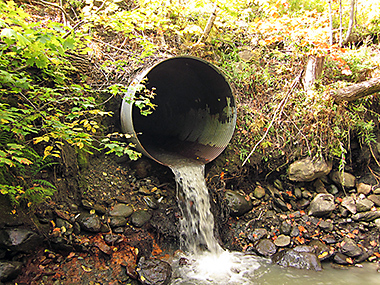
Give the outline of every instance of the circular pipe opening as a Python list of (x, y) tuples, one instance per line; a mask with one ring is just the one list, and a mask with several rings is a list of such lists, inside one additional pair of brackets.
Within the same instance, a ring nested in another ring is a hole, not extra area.
[[(205, 61), (194, 57), (181, 56), (166, 59), (143, 71), (137, 75), (129, 88), (121, 107), (121, 123), (123, 132), (132, 135), (132, 141), (136, 144), (136, 148), (144, 154), (160, 163), (168, 165), (169, 163), (162, 158), (162, 153), (185, 157), (206, 163), (214, 159), (225, 149), (233, 134), (236, 122), (236, 106), (232, 90), (226, 78), (220, 73), (216, 67)], [(155, 96), (151, 101), (156, 107), (152, 114), (145, 116), (141, 114), (140, 110), (133, 102), (129, 104), (128, 99), (139, 96), (135, 86), (143, 83), (147, 90), (154, 90)]]

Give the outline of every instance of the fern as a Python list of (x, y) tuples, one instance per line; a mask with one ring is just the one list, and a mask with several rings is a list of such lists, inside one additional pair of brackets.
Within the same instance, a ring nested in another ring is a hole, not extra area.
[(43, 186), (54, 189), (55, 191), (56, 189), (56, 187), (50, 182), (46, 180), (40, 179), (35, 179), (34, 181), (33, 179), (33, 184), (35, 184)]

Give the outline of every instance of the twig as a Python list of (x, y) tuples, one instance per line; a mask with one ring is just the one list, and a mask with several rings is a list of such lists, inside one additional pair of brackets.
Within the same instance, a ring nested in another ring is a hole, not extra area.
[(195, 45), (195, 46), (199, 45), (202, 41), (207, 39), (210, 33), (215, 20), (217, 15), (217, 3), (215, 0), (213, 11), (207, 23), (203, 33), (201, 37), (199, 39)]
[(131, 54), (131, 52), (127, 50), (119, 48), (115, 46), (110, 44), (98, 39), (94, 38), (92, 40), (96, 41), (103, 44), (115, 49), (124, 53)]
[(50, 6), (57, 8), (62, 11), (62, 12), (71, 22), (73, 21), (69, 15), (67, 13), (64, 8), (59, 5), (55, 3), (48, 2), (43, 0), (36, 0), (38, 1), (33, 1), (38, 3), (39, 2), (42, 4)]
[[(284, 106), (285, 106), (290, 94), (292, 93), (295, 88), (299, 83), (303, 73), (303, 69), (299, 74), (293, 81), (289, 90), (285, 96), (281, 101), (278, 106), (268, 127), (262, 138), (258, 141), (243, 163), (242, 166), (244, 166), (256, 149), (266, 137), (276, 118), (279, 117), (283, 111)], [(277, 117), (277, 115), (278, 111), (280, 113)]]

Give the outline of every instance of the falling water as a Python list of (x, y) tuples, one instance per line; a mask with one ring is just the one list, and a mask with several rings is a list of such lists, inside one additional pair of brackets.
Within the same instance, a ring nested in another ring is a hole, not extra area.
[(161, 156), (160, 160), (166, 162), (170, 167), (174, 173), (177, 186), (177, 197), (178, 203), (182, 216), (180, 222), (180, 245), (182, 251), (175, 256), (172, 262), (172, 266), (174, 271), (172, 284), (253, 284), (248, 277), (253, 275), (253, 271), (259, 267), (258, 258), (251, 255), (246, 255), (238, 252), (232, 253), (223, 249), (214, 237), (214, 218), (210, 210), (210, 202), (204, 176), (205, 169), (205, 165), (195, 161), (183, 159), (165, 157), (165, 161)]

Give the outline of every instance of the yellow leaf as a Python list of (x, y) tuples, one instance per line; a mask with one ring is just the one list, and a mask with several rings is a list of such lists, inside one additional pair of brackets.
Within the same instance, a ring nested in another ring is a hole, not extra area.
[(51, 154), (51, 152), (53, 148), (53, 146), (47, 146), (44, 151), (44, 155), (43, 159), (44, 159)]

